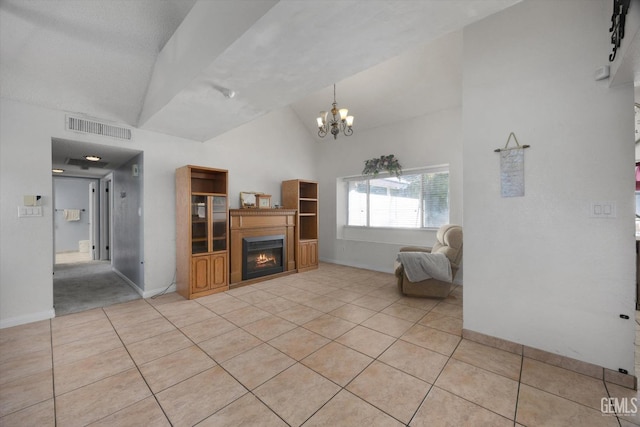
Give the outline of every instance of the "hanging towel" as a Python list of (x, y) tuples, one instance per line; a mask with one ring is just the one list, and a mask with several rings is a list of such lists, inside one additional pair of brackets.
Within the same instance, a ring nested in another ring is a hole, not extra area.
[(78, 209), (64, 209), (64, 217), (66, 221), (79, 221), (80, 219), (80, 210)]

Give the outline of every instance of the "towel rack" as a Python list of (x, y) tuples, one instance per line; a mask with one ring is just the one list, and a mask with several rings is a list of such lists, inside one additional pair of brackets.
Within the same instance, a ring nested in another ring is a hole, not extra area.
[[(65, 209), (55, 209), (56, 212), (61, 211), (67, 210)], [(84, 212), (87, 210), (83, 209), (78, 209), (82, 212)]]

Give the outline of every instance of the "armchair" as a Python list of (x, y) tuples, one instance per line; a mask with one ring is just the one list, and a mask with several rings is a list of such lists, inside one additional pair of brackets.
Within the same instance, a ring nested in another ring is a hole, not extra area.
[[(458, 270), (462, 259), (462, 249), (463, 243), (461, 226), (448, 224), (441, 227), (436, 234), (437, 241), (432, 248), (422, 247), (405, 247), (400, 249), (401, 252), (415, 252), (442, 253), (446, 256), (450, 263), (452, 272), (451, 279), (453, 281)], [(431, 278), (417, 282), (411, 282), (408, 278), (401, 263), (397, 263), (395, 274), (397, 278), (399, 290), (404, 294), (410, 296), (418, 296), (442, 298), (446, 297), (450, 292), (452, 282), (443, 281), (433, 278)]]

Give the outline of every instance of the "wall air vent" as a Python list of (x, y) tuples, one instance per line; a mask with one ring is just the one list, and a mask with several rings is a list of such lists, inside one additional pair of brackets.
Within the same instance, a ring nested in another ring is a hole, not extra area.
[(116, 126), (83, 118), (71, 116), (66, 116), (66, 129), (74, 131), (110, 137), (122, 140), (132, 140), (132, 134), (131, 129), (124, 127)]

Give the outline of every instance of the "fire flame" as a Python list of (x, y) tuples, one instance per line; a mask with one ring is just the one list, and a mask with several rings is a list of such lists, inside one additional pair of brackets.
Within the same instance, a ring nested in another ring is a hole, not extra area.
[(259, 266), (263, 266), (267, 264), (276, 263), (276, 259), (274, 257), (265, 255), (267, 254), (262, 253), (260, 254), (259, 254), (255, 260), (256, 265), (259, 267)]

